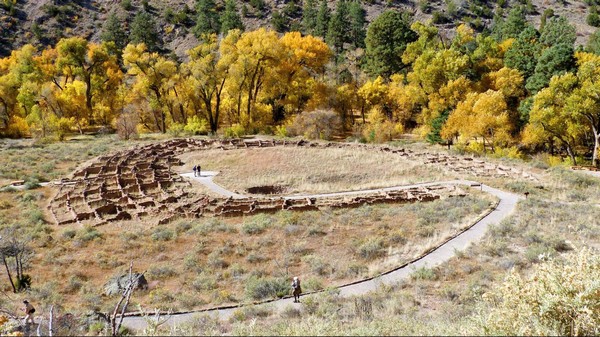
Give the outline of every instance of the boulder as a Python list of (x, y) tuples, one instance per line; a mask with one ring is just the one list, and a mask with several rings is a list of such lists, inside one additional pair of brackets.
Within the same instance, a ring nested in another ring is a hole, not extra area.
[[(117, 294), (122, 294), (126, 287), (128, 283), (129, 274), (125, 274), (118, 277), (114, 277), (109, 280), (104, 286), (104, 295), (111, 296)], [(139, 273), (133, 273), (133, 278), (138, 280), (135, 283), (134, 289), (144, 289), (144, 290), (148, 288), (148, 283), (143, 274)]]

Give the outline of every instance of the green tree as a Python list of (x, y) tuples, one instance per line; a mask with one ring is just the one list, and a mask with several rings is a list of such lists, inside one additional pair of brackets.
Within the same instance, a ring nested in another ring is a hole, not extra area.
[(577, 87), (577, 78), (573, 73), (568, 73), (561, 76), (556, 76), (552, 78), (548, 87), (543, 89), (536, 94), (530, 111), (529, 124), (525, 127), (523, 141), (525, 144), (558, 143), (565, 148), (573, 164), (577, 165), (576, 158), (575, 149), (584, 133), (584, 123), (579, 116), (570, 113), (566, 107), (566, 102), (571, 94)]
[(348, 7), (350, 24), (349, 41), (354, 48), (365, 48), (366, 29), (365, 31), (366, 19), (366, 14), (364, 9), (362, 6), (360, 1), (356, 0), (351, 1)]
[(575, 64), (574, 51), (572, 45), (564, 43), (558, 44), (544, 50), (538, 61), (533, 74), (527, 81), (526, 88), (530, 93), (536, 93), (543, 88), (547, 86), (553, 76), (562, 74), (574, 70)]
[(402, 56), (408, 44), (417, 40), (417, 34), (410, 27), (409, 16), (397, 11), (390, 10), (383, 13), (374, 20), (368, 27), (366, 39), (366, 70), (372, 76), (382, 76), (388, 78), (393, 74), (398, 72), (405, 67), (402, 61)]
[(119, 57), (128, 42), (127, 34), (123, 28), (122, 23), (118, 16), (113, 12), (109, 16), (106, 22), (104, 23), (102, 32), (100, 36), (101, 40), (107, 42), (113, 42), (115, 47), (115, 52)]
[(547, 8), (549, 9), (545, 9), (540, 20), (540, 25), (539, 29), (541, 32), (544, 28), (548, 19), (552, 18), (554, 15), (554, 10), (551, 8)]
[(242, 31), (244, 30), (244, 26), (242, 22), (241, 18), (237, 10), (236, 4), (235, 0), (227, 0), (225, 4), (225, 8), (224, 12), (220, 15), (221, 31), (223, 34), (227, 34), (230, 30), (234, 29), (238, 29)]
[(317, 25), (317, 15), (316, 0), (305, 0), (303, 5), (302, 24), (303, 33), (311, 35), (316, 35), (315, 32)]
[(495, 23), (492, 29), (493, 34), (499, 42), (510, 38), (516, 38), (524, 31), (526, 27), (530, 26), (527, 22), (524, 10), (521, 6), (519, 6), (512, 9), (505, 20), (503, 20), (499, 17), (494, 18)]
[(540, 32), (540, 36), (539, 41), (542, 45), (549, 47), (554, 45), (563, 44), (573, 46), (576, 40), (576, 30), (574, 26), (563, 16), (549, 18), (548, 22)]
[(316, 19), (316, 23), (314, 33), (315, 36), (325, 37), (327, 33), (330, 19), (330, 11), (327, 4), (327, 0), (321, 0)]
[(348, 39), (349, 28), (350, 24), (348, 18), (349, 11), (348, 10), (348, 3), (344, 0), (339, 0), (337, 3), (336, 9), (334, 13), (329, 22), (326, 38), (327, 42), (333, 49), (336, 54), (340, 54), (344, 49), (344, 44)]
[(219, 33), (220, 29), (220, 23), (219, 16), (215, 2), (212, 0), (198, 0), (196, 7), (197, 16), (196, 19), (196, 24), (193, 29), (193, 33), (194, 33), (196, 37), (200, 37), (205, 34)]
[(505, 65), (511, 68), (521, 71), (522, 74), (526, 80), (534, 73), (537, 62), (540, 52), (540, 46), (538, 42), (538, 32), (532, 27), (527, 27), (519, 36), (517, 40), (513, 44), (507, 51), (504, 58)]
[(272, 15), (271, 22), (272, 25), (274, 30), (280, 33), (286, 32), (288, 28), (286, 18), (278, 11), (274, 11)]
[(160, 49), (159, 41), (160, 43), (156, 22), (149, 13), (145, 11), (140, 11), (135, 16), (131, 25), (130, 37), (130, 41), (135, 44), (144, 43), (149, 51), (155, 51)]
[(587, 50), (588, 51), (595, 54), (600, 55), (600, 29), (597, 29), (589, 38), (586, 48)]

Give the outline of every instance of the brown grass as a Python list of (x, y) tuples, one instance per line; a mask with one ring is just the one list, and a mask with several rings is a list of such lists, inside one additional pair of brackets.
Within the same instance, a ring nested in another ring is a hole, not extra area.
[(184, 162), (200, 163), (203, 170), (216, 171), (221, 172), (215, 178), (215, 182), (231, 190), (245, 191), (249, 187), (272, 185), (286, 186), (289, 193), (320, 193), (367, 189), (408, 184), (452, 178), (439, 169), (421, 166), (417, 162), (395, 155), (363, 149), (330, 149), (300, 148), (252, 148), (247, 150), (209, 150), (186, 154), (181, 157)]
[[(470, 223), (485, 210), (492, 201), (474, 191), (466, 198), (451, 198), (424, 204), (363, 206), (357, 209), (299, 213), (285, 212), (241, 218), (182, 220), (166, 225), (153, 227), (143, 223), (129, 222), (115, 223), (92, 230), (75, 226), (56, 227), (29, 223), (21, 198), (27, 193), (41, 193), (32, 207), (43, 210), (51, 191), (48, 187), (35, 190), (0, 194), (0, 199), (9, 205), (0, 211), (0, 217), (9, 227), (20, 223), (25, 235), (32, 236), (36, 255), (29, 272), (33, 279), (33, 290), (28, 296), (37, 302), (58, 301), (68, 310), (79, 312), (90, 309), (109, 310), (115, 299), (101, 296), (103, 284), (112, 277), (125, 272), (131, 259), (137, 271), (145, 271), (152, 289), (135, 293), (134, 301), (148, 308), (157, 307), (183, 309), (205, 308), (219, 304), (249, 301), (244, 287), (250, 278), (259, 277), (276, 279), (299, 275), (304, 279), (307, 290), (329, 287), (375, 275), (407, 261)], [(208, 151), (185, 158), (191, 168), (199, 154), (204, 170), (219, 170), (238, 187), (274, 183), (269, 177), (290, 181), (294, 191), (317, 192), (381, 187), (441, 178), (439, 170), (431, 173), (399, 158), (390, 159), (378, 152), (338, 150), (286, 149), (270, 149), (270, 152), (249, 150), (246, 157), (242, 151)], [(93, 149), (94, 141), (83, 143), (66, 143), (62, 150), (52, 155), (58, 164), (46, 174), (59, 177), (68, 173), (63, 167), (71, 168), (90, 157), (83, 149)], [(93, 150), (98, 154), (130, 145), (125, 143), (110, 143), (102, 149)], [(19, 155), (26, 156), (41, 150), (28, 146), (19, 149)], [(263, 173), (252, 183), (245, 182), (258, 169)], [(35, 170), (22, 170), (22, 174), (35, 174)], [(456, 209), (455, 213), (447, 213), (447, 209)]]

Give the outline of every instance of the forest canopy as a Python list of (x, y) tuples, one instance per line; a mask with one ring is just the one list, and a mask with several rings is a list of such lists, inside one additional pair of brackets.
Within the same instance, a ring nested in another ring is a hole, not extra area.
[[(367, 26), (364, 11), (358, 2), (339, 1), (333, 11), (314, 0), (306, 3), (314, 17), (303, 20), (296, 31), (281, 33), (263, 28), (245, 32), (234, 15), (234, 2), (229, 2), (229, 16), (211, 17), (208, 11), (195, 27), (200, 43), (188, 51), (185, 61), (163, 54), (153, 38), (152, 20), (141, 18), (129, 38), (121, 30), (118, 20), (112, 17), (106, 22), (101, 42), (95, 43), (79, 37), (63, 38), (52, 47), (41, 50), (31, 45), (26, 45), (0, 60), (0, 135), (7, 137), (33, 137), (62, 139), (69, 133), (101, 128), (116, 131), (124, 138), (134, 137), (141, 132), (165, 132), (194, 134), (221, 133), (230, 137), (260, 132), (280, 135), (303, 134), (298, 125), (314, 130), (314, 124), (336, 119), (326, 132), (305, 132), (313, 137), (353, 136), (369, 142), (389, 141), (404, 132), (412, 132), (433, 143), (452, 144), (472, 151), (516, 155), (542, 151), (562, 155), (573, 165), (589, 159), (597, 166), (600, 141), (600, 77), (596, 38), (592, 36), (589, 47), (575, 46), (575, 28), (561, 16), (548, 16), (539, 30), (529, 24), (522, 9), (516, 6), (504, 20), (498, 18), (491, 30), (478, 33), (466, 23), (457, 26), (451, 38), (445, 38), (433, 24), (412, 21), (410, 14), (391, 10), (384, 12)], [(314, 111), (329, 111), (338, 117), (324, 119), (315, 117)]]

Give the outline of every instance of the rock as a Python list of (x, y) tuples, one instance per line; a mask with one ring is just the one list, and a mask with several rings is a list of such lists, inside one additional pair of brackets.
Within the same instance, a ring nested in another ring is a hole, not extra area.
[[(125, 274), (118, 277), (114, 277), (107, 282), (104, 286), (104, 295), (111, 296), (117, 294), (122, 294), (122, 293), (127, 285), (128, 281), (129, 274)], [(134, 280), (137, 277), (137, 281), (134, 289), (144, 289), (144, 290), (148, 288), (148, 283), (143, 274), (137, 273), (133, 273)]]

